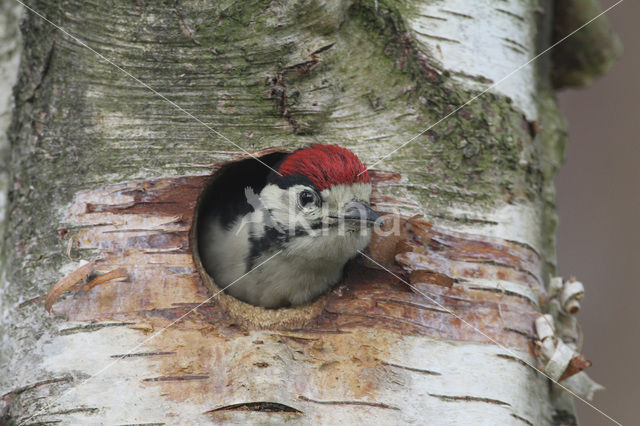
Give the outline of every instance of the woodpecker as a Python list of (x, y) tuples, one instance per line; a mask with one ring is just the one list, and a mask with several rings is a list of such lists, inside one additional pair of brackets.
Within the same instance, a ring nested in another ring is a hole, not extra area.
[(372, 229), (380, 217), (370, 206), (371, 182), (365, 165), (348, 149), (334, 145), (315, 144), (289, 154), (278, 162), (264, 180), (245, 188), (242, 196), (235, 194), (225, 201), (224, 209), (211, 209), (204, 214), (199, 233), (199, 251), (203, 265), (219, 287), (238, 299), (257, 306), (272, 308), (301, 305), (312, 300), (329, 289), (340, 280), (344, 265), (369, 243)]

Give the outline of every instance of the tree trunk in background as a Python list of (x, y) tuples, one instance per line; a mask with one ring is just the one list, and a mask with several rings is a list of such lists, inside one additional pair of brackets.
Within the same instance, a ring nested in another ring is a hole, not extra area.
[[(357, 264), (350, 269), (345, 284), (299, 315), (294, 308), (281, 313), (237, 306), (221, 294), (157, 336), (149, 338), (210, 297), (195, 269), (189, 236), (195, 202), (209, 174), (226, 161), (242, 158), (238, 148), (31, 12), (24, 12), (22, 56), (11, 135), (10, 185), (2, 277), (2, 342), (0, 386), (2, 419), (17, 422), (102, 422), (111, 424), (239, 421), (313, 423), (354, 422), (440, 424), (531, 424), (572, 423), (572, 400), (524, 362), (536, 365), (532, 339), (546, 277), (555, 269), (553, 180), (564, 153), (565, 129), (553, 99), (549, 56), (542, 57), (376, 165), (376, 210), (425, 218), (403, 236), (414, 240), (413, 250), (392, 247), (388, 265), (402, 266), (417, 287), (501, 344), (495, 344), (384, 271)], [(291, 148), (312, 142), (335, 143), (348, 147), (371, 165), (536, 55), (551, 43), (551, 1), (304, 1), (296, 2), (260, 1), (108, 2), (30, 2), (31, 7), (247, 151), (256, 152), (276, 145)], [(54, 283), (66, 276), (69, 285), (111, 271), (125, 271), (126, 280), (106, 282), (87, 291), (75, 287), (46, 314), (41, 300)], [(451, 289), (415, 275), (415, 271), (431, 271), (455, 279)]]

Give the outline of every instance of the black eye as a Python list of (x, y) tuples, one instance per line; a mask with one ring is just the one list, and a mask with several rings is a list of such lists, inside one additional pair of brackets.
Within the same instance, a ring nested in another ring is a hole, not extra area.
[(307, 190), (303, 190), (299, 195), (299, 202), (302, 208), (303, 207), (307, 207), (311, 205), (313, 205), (317, 203), (317, 197), (315, 193)]

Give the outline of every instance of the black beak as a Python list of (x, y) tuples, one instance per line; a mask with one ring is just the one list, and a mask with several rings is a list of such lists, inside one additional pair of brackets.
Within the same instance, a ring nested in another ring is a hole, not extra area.
[(346, 221), (355, 221), (360, 222), (364, 225), (369, 226), (373, 226), (380, 217), (381, 216), (371, 208), (368, 203), (361, 202), (357, 201), (353, 201), (348, 203), (341, 217)]

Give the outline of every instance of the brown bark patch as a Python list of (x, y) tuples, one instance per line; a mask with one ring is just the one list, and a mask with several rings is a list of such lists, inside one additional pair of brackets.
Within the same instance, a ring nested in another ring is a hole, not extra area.
[[(53, 305), (54, 312), (75, 321), (119, 321), (133, 323), (149, 332), (168, 326), (226, 336), (241, 335), (252, 329), (303, 330), (310, 333), (343, 333), (358, 329), (376, 329), (448, 339), (488, 342), (487, 338), (466, 324), (474, 325), (500, 344), (528, 350), (533, 320), (538, 314), (538, 308), (525, 298), (506, 292), (483, 291), (465, 287), (464, 280), (471, 278), (500, 279), (526, 284), (537, 293), (542, 291), (542, 261), (535, 251), (519, 244), (499, 239), (453, 232), (435, 227), (420, 217), (391, 219), (400, 221), (400, 232), (383, 238), (374, 238), (369, 249), (370, 255), (383, 265), (382, 269), (365, 261), (355, 261), (347, 266), (343, 281), (332, 291), (313, 303), (294, 309), (269, 310), (249, 305), (223, 293), (210, 298), (216, 285), (198, 269), (198, 258), (192, 254), (194, 243), (190, 238), (198, 198), (212, 176), (182, 176), (124, 183), (79, 193), (69, 209), (69, 229), (78, 229), (65, 237), (73, 239), (77, 249), (88, 249), (100, 253), (90, 272), (77, 271), (62, 279), (63, 285), (54, 286), (55, 297), (92, 273), (104, 273), (102, 281), (98, 276), (88, 292), (77, 292)], [(401, 178), (394, 172), (371, 171), (374, 188), (374, 206), (381, 198), (381, 188)], [(224, 167), (225, 163), (211, 165), (214, 171)], [(278, 151), (273, 149), (257, 154), (262, 155)]]

